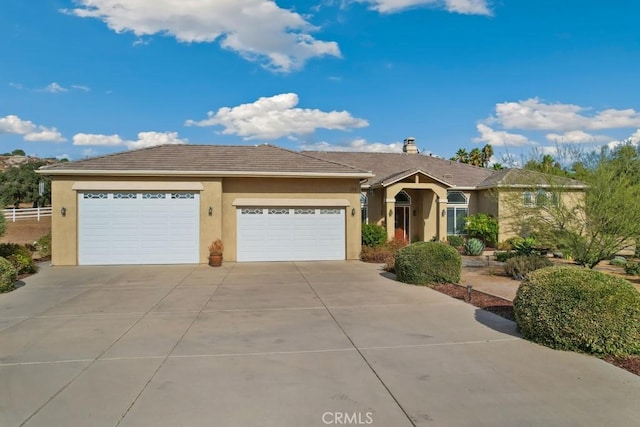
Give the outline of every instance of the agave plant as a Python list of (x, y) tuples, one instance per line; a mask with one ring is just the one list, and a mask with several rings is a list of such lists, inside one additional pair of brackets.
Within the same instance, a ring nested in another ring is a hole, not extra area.
[(480, 240), (475, 238), (471, 238), (465, 242), (464, 247), (464, 251), (466, 255), (474, 256), (478, 256), (482, 254), (484, 249), (484, 243)]

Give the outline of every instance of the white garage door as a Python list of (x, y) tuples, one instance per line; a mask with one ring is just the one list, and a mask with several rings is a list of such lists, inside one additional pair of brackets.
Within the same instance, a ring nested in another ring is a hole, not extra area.
[(199, 262), (199, 194), (191, 192), (80, 192), (78, 225), (79, 237), (79, 265), (130, 264), (178, 264)]
[(260, 207), (254, 208), (244, 207), (237, 209), (238, 251), (238, 261), (294, 261), (317, 260), (345, 260), (345, 208), (322, 208), (304, 207), (296, 208)]

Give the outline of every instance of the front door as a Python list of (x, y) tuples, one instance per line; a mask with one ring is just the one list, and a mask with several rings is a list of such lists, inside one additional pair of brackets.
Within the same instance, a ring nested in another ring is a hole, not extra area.
[(409, 206), (396, 206), (395, 211), (395, 234), (394, 236), (396, 240), (400, 240), (409, 243), (409, 234), (410, 230), (409, 223), (410, 216), (409, 215)]

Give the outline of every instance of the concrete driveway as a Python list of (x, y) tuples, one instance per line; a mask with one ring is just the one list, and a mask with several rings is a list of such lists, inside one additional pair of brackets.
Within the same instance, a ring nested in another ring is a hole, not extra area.
[(18, 290), (0, 296), (0, 426), (280, 426), (367, 425), (392, 426), (639, 425), (640, 378), (592, 357), (546, 349), (518, 338), (513, 323), (426, 288), (400, 284), (383, 276), (376, 265), (351, 262), (225, 264), (217, 269), (206, 266), (46, 267)]

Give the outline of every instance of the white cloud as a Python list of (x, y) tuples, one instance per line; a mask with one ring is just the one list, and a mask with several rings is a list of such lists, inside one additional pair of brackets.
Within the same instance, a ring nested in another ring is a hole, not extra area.
[[(111, 135), (95, 134), (90, 134), (80, 133), (73, 136), (73, 145), (82, 146), (126, 146), (131, 150), (161, 145), (180, 144), (187, 144), (188, 140), (179, 138), (178, 132), (159, 132), (150, 131), (138, 133), (138, 140), (125, 140), (116, 134)], [(90, 154), (94, 154), (92, 149), (85, 150)]]
[(341, 144), (332, 144), (327, 142), (305, 143), (300, 145), (300, 150), (311, 151), (329, 151), (352, 152), (365, 152), (388, 153), (398, 153), (402, 152), (403, 144), (402, 142), (396, 142), (388, 144), (380, 143), (370, 143), (363, 139), (359, 138), (347, 143)]
[(373, 9), (381, 13), (392, 13), (401, 11), (408, 8), (423, 6), (431, 6), (445, 9), (450, 12), (462, 14), (485, 15), (493, 14), (489, 8), (486, 0), (354, 0), (358, 2), (370, 4)]
[(82, 85), (71, 85), (72, 88), (78, 90), (86, 92), (88, 92), (91, 90), (88, 86)]
[(116, 134), (112, 135), (92, 134), (79, 133), (73, 136), (73, 145), (82, 146), (117, 146), (124, 145), (124, 140), (120, 136)]
[(222, 107), (216, 112), (208, 111), (208, 119), (200, 121), (188, 120), (186, 126), (224, 126), (223, 134), (243, 136), (245, 140), (258, 139), (272, 140), (287, 136), (311, 134), (317, 129), (344, 130), (369, 126), (365, 119), (354, 118), (348, 111), (336, 111), (326, 112), (316, 109), (309, 109), (295, 108), (299, 101), (297, 94), (293, 93), (288, 93), (269, 97), (262, 97), (252, 103), (244, 104), (234, 107)]
[(4, 117), (0, 117), (0, 135), (5, 134), (15, 134), (22, 135), (25, 141), (36, 142), (62, 142), (66, 140), (56, 128), (49, 128), (41, 125), (37, 125), (30, 121), (21, 119), (15, 115), (8, 115)]
[(78, 0), (78, 8), (63, 11), (80, 17), (95, 18), (103, 21), (115, 32), (133, 32), (138, 38), (158, 34), (174, 36), (179, 42), (194, 43), (206, 43), (218, 41), (223, 48), (233, 50), (246, 59), (262, 63), (267, 68), (275, 71), (286, 72), (302, 67), (309, 58), (327, 56), (341, 57), (337, 43), (317, 40), (310, 34), (318, 29), (299, 14), (291, 10), (278, 7), (275, 1), (267, 0), (203, 0), (195, 1), (173, 0)]
[(58, 93), (63, 93), (68, 91), (68, 89), (63, 87), (56, 82), (53, 82), (42, 89), (42, 91), (55, 94)]
[(477, 129), (480, 134), (480, 136), (473, 139), (474, 142), (491, 144), (491, 145), (496, 147), (501, 146), (506, 146), (519, 147), (527, 145), (535, 145), (535, 142), (529, 140), (526, 136), (518, 134), (511, 133), (504, 131), (497, 131), (484, 124), (480, 123), (477, 125)]
[(591, 130), (609, 129), (640, 126), (640, 114), (632, 109), (619, 110), (615, 109), (607, 109), (590, 115), (584, 114), (591, 109), (572, 104), (563, 104), (559, 103), (551, 104), (542, 102), (537, 98), (530, 99), (514, 102), (507, 102), (496, 104), (496, 115), (486, 120), (489, 124), (496, 123), (507, 129), (534, 130), (566, 132), (584, 129)]
[(550, 133), (546, 135), (546, 139), (549, 141), (560, 144), (569, 143), (584, 143), (607, 142), (611, 141), (614, 138), (604, 135), (595, 135), (579, 130), (574, 130), (562, 134)]

